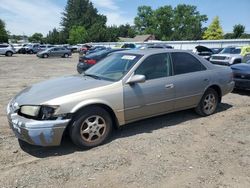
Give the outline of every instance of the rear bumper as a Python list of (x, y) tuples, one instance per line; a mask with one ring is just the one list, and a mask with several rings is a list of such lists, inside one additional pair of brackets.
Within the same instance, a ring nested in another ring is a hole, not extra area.
[(85, 63), (79, 62), (77, 66), (77, 70), (79, 74), (80, 72), (80, 74), (92, 66), (90, 65)]
[(56, 146), (60, 145), (63, 134), (70, 120), (71, 119), (59, 120), (60, 119), (55, 120), (41, 121), (29, 119), (22, 117), (15, 113), (11, 114), (8, 114), (8, 119), (10, 127), (13, 131), (16, 137), (28, 143), (33, 145), (44, 146)]

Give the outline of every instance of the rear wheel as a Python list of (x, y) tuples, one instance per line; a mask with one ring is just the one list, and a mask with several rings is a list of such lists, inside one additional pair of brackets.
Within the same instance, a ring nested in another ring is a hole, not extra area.
[(9, 51), (7, 51), (5, 55), (9, 57), (13, 55), (13, 52)]
[(73, 143), (82, 148), (89, 148), (97, 146), (105, 142), (106, 140), (109, 136), (112, 130), (112, 120), (108, 112), (102, 108), (98, 107), (89, 107), (91, 108), (87, 108), (76, 115), (70, 128), (70, 136)]
[(219, 99), (218, 94), (214, 89), (210, 88), (205, 92), (205, 93), (202, 98), (199, 104), (195, 109), (195, 110), (199, 115), (204, 116), (208, 116), (212, 114), (216, 111), (218, 104)]

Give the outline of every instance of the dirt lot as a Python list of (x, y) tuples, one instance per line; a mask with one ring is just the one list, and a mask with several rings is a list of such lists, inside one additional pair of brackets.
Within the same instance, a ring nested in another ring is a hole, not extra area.
[(39, 59), (34, 55), (17, 55), (9, 58), (0, 55), (0, 177), (0, 187), (106, 187), (110, 188), (135, 187), (188, 187), (192, 188), (209, 187), (223, 188), (228, 187), (250, 187), (250, 92), (235, 92), (224, 97), (217, 113), (209, 117), (202, 118), (195, 114), (193, 110), (189, 110), (158, 117), (132, 124), (114, 132), (113, 136), (107, 144), (90, 150), (82, 151), (78, 149), (66, 137), (60, 147), (44, 148), (25, 145), (21, 148), (9, 127), (6, 118), (5, 109), (8, 102), (18, 91), (33, 83), (57, 76), (76, 74), (77, 55), (67, 59), (60, 58), (56, 59)]

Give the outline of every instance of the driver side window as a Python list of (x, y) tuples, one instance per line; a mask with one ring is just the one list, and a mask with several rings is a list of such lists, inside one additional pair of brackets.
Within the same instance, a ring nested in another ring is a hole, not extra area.
[(152, 55), (146, 58), (140, 65), (136, 70), (134, 74), (145, 75), (147, 81), (148, 80), (154, 79), (171, 76), (172, 75), (172, 71), (171, 60), (170, 55), (167, 53), (160, 53), (162, 54), (158, 54)]

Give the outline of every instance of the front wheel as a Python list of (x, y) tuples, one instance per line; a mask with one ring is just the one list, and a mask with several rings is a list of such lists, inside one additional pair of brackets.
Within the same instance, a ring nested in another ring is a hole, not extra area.
[(9, 57), (13, 55), (14, 54), (10, 51), (8, 51), (8, 53), (7, 51), (5, 55)]
[(70, 136), (73, 143), (82, 148), (89, 148), (97, 146), (105, 142), (106, 140), (109, 136), (112, 131), (112, 120), (108, 112), (102, 108), (98, 107), (90, 107), (78, 113), (74, 119), (72, 124), (70, 128)]
[(67, 58), (69, 57), (69, 54), (65, 53), (67, 54), (63, 54), (65, 55), (62, 57)]
[(202, 98), (199, 104), (195, 109), (195, 110), (199, 115), (204, 116), (208, 116), (212, 114), (216, 111), (218, 104), (219, 99), (218, 94), (214, 89), (210, 88), (205, 92), (205, 93)]
[(44, 54), (43, 57), (44, 58), (48, 58), (48, 54)]

